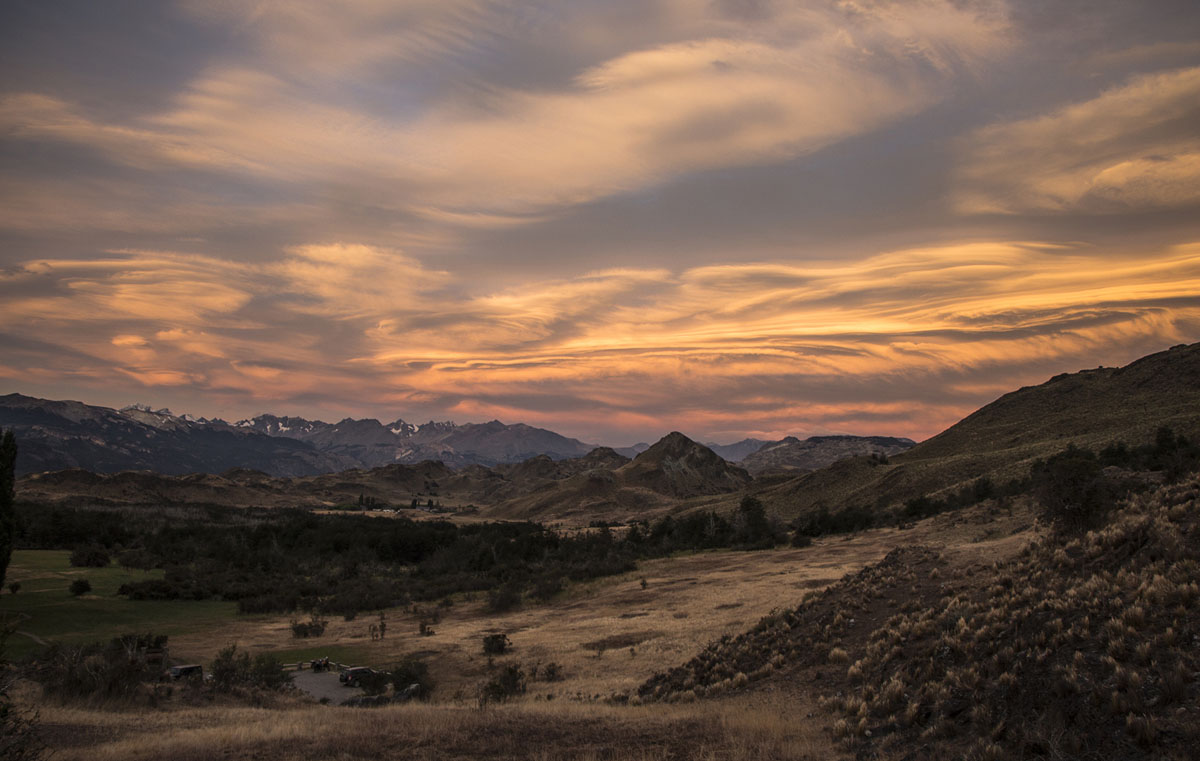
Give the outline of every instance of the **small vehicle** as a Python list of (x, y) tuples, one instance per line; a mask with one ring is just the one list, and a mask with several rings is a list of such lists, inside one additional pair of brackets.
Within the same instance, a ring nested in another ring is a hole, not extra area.
[(349, 687), (358, 687), (365, 678), (382, 673), (368, 667), (353, 667), (342, 671), (339, 675), (339, 681)]
[(203, 679), (203, 666), (195, 664), (170, 666), (165, 673), (170, 679), (178, 681), (184, 679)]

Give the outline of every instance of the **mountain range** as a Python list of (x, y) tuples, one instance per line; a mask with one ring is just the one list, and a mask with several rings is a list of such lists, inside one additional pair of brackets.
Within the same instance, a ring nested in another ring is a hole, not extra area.
[[(489, 517), (567, 521), (614, 520), (702, 508), (728, 509), (746, 494), (758, 497), (771, 513), (784, 519), (847, 506), (886, 510), (916, 496), (939, 496), (986, 476), (997, 484), (1028, 474), (1030, 463), (1073, 444), (1097, 450), (1120, 439), (1134, 446), (1151, 440), (1160, 426), (1195, 439), (1200, 433), (1200, 343), (1150, 355), (1122, 368), (1101, 368), (1063, 375), (1004, 395), (924, 443), (887, 437), (818, 437), (768, 442), (743, 459), (744, 468), (728, 462), (711, 449), (675, 431), (631, 458), (604, 446), (570, 457), (544, 454), (489, 466), (477, 462), (453, 468), (444, 460), (320, 472), (373, 447), (349, 434), (362, 427), (383, 442), (376, 420), (330, 425), (290, 418), (258, 418), (238, 424), (190, 420), (144, 409), (110, 410), (69, 402), (47, 402), (17, 395), (0, 397), (0, 426), (16, 428), (25, 465), (21, 472), (60, 469), (69, 456), (77, 469), (27, 475), (17, 485), (22, 499), (47, 502), (170, 503), (328, 507), (358, 502), (398, 507), (433, 504), (455, 509), (475, 507)], [(500, 457), (529, 448), (528, 441), (575, 442), (548, 431), (500, 424), (403, 426), (392, 425), (424, 445), (452, 448), (483, 442), (494, 447), (472, 457)], [(154, 472), (104, 474), (102, 468), (131, 460)], [(275, 465), (274, 473), (253, 465), (257, 458)], [(308, 440), (279, 436), (299, 430)]]
[(414, 425), (399, 419), (386, 425), (375, 419), (345, 419), (337, 423), (307, 420), (303, 418), (262, 415), (233, 424), (240, 429), (306, 442), (323, 452), (344, 458), (358, 467), (375, 467), (393, 463), (413, 463), (429, 460), (441, 461), (454, 468), (475, 464), (488, 466), (504, 463), (519, 462), (541, 454), (557, 459), (582, 456), (596, 447), (551, 431), (522, 424), (507, 425), (495, 420), (487, 423), (459, 425), (451, 422), (436, 422)]
[[(0, 428), (13, 428), (21, 442), (16, 471), (26, 473), (79, 468), (103, 474), (142, 469), (164, 474), (219, 473), (234, 468), (258, 470), (273, 476), (307, 476), (358, 468), (437, 461), (453, 468), (513, 464), (540, 457), (559, 461), (583, 457), (598, 447), (526, 424), (429, 422), (417, 425), (399, 419), (386, 424), (374, 419), (344, 419), (336, 423), (265, 414), (231, 423), (176, 414), (136, 404), (119, 410), (71, 401), (52, 401), (13, 393), (0, 397)], [(786, 449), (753, 465), (754, 473), (774, 469), (799, 470), (820, 466), (841, 457), (875, 452), (879, 437), (816, 437), (830, 443), (802, 448), (802, 460), (788, 461)], [(733, 463), (778, 442), (747, 439), (730, 445), (710, 445), (715, 454)], [(615, 455), (632, 459), (652, 447), (641, 442), (633, 446), (609, 450)], [(816, 450), (827, 451), (825, 457), (812, 455)]]
[(455, 470), (440, 462), (430, 461), (299, 477), (280, 477), (244, 468), (234, 468), (219, 474), (199, 473), (176, 475), (140, 471), (100, 474), (78, 469), (29, 474), (19, 479), (18, 491), (23, 501), (125, 505), (144, 504), (205, 504), (244, 506), (323, 508), (364, 504), (396, 508), (441, 507), (458, 511), (473, 508), (486, 508), (491, 516), (512, 518), (581, 516), (587, 519), (667, 509), (688, 498), (730, 494), (752, 482), (749, 473), (721, 459), (714, 452), (676, 432), (668, 435), (631, 460), (610, 448), (598, 447), (582, 457), (555, 460), (543, 454), (525, 461), (488, 467), (472, 465)]

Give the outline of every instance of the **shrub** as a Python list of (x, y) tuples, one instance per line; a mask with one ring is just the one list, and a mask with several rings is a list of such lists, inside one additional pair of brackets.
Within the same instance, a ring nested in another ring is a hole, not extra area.
[(110, 557), (105, 549), (97, 545), (88, 545), (78, 547), (72, 552), (69, 561), (71, 566), (76, 567), (95, 567), (100, 568), (107, 567), (110, 563)]
[(91, 591), (92, 588), (89, 582), (85, 579), (77, 579), (72, 581), (69, 587), (69, 590), (71, 594), (78, 597)]
[(118, 590), (118, 594), (127, 596), (132, 600), (156, 600), (179, 599), (179, 590), (167, 581), (160, 579), (150, 579), (145, 581), (123, 584)]
[(119, 565), (124, 568), (129, 568), (143, 570), (148, 570), (154, 568), (157, 564), (157, 560), (154, 555), (142, 549), (130, 549), (119, 553), (116, 558)]
[(391, 678), (387, 672), (367, 671), (357, 677), (358, 684), (367, 695), (381, 695), (386, 691)]
[(292, 619), (291, 626), (294, 638), (309, 638), (318, 637), (322, 635), (326, 629), (327, 623), (326, 619), (322, 618), (313, 612), (308, 622), (302, 622)]
[(416, 696), (423, 700), (428, 699), (436, 685), (435, 681), (430, 677), (427, 665), (416, 655), (408, 655), (396, 664), (388, 673), (395, 692), (399, 694), (413, 684), (420, 685)]
[(8, 588), (10, 593), (14, 595), (17, 594), (21, 587), (20, 582), (14, 582), (9, 583)]
[(151, 647), (161, 647), (166, 642), (166, 636), (144, 635), (127, 635), (112, 640), (106, 645), (95, 643), (79, 646), (52, 645), (33, 666), (34, 675), (47, 694), (62, 700), (96, 699), (101, 700), (127, 700), (136, 697), (142, 683), (157, 678), (157, 669), (148, 667), (145, 662), (145, 651)]
[(521, 598), (520, 590), (516, 585), (510, 584), (505, 584), (489, 592), (487, 607), (488, 611), (494, 613), (498, 613), (507, 611), (519, 605)]
[(542, 601), (546, 601), (552, 598), (557, 594), (562, 591), (563, 587), (562, 578), (556, 575), (543, 575), (535, 583), (530, 594), (535, 598)]
[(1092, 452), (1072, 446), (1044, 461), (1035, 462), (1031, 468), (1031, 484), (1043, 517), (1060, 530), (1079, 531), (1094, 525), (1100, 520), (1111, 505), (1111, 494), (1100, 463)]
[(497, 655), (505, 653), (511, 646), (511, 642), (505, 634), (500, 633), (496, 634), (486, 635), (483, 638), (483, 653), (491, 655)]
[(526, 689), (525, 674), (518, 664), (506, 664), (501, 670), (499, 674), (483, 684), (480, 689), (479, 700), (481, 705), (493, 702), (504, 702), (511, 698), (524, 693)]
[(236, 687), (246, 687), (277, 690), (291, 683), (291, 677), (274, 656), (263, 652), (252, 658), (248, 652), (238, 652), (236, 644), (232, 644), (220, 651), (212, 665), (211, 671), (213, 684), (218, 690), (228, 691)]

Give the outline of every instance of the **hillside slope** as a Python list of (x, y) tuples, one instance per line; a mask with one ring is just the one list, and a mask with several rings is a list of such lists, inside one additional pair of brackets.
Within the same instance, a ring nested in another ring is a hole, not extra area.
[(1152, 354), (1121, 368), (1103, 368), (1056, 376), (1045, 383), (1008, 393), (936, 436), (890, 458), (886, 465), (867, 458), (851, 459), (763, 489), (759, 495), (770, 511), (785, 518), (801, 515), (823, 506), (832, 509), (847, 506), (888, 507), (920, 495), (935, 494), (987, 476), (997, 483), (1026, 475), (1031, 461), (1062, 450), (1071, 444), (1097, 450), (1118, 439), (1134, 445), (1149, 442), (1158, 428), (1165, 425), (1192, 438), (1200, 434), (1200, 343)]
[(803, 440), (790, 436), (778, 442), (770, 442), (740, 460), (740, 465), (755, 476), (763, 473), (813, 470), (828, 466), (843, 459), (872, 455), (892, 456), (907, 450), (915, 445), (911, 439), (879, 436), (861, 436), (838, 435), (834, 436), (814, 436)]
[(1200, 479), (1194, 478), (1135, 498), (1113, 515), (1110, 525), (1082, 536), (1042, 536), (1011, 556), (992, 559), (962, 547), (952, 552), (917, 545), (894, 550), (884, 560), (762, 621), (741, 635), (719, 639), (683, 665), (655, 676), (637, 690), (641, 701), (691, 699), (751, 690), (800, 691), (821, 699), (834, 734), (864, 758), (896, 759), (1025, 758), (1192, 759), (1200, 733), (1200, 660), (1194, 644), (1200, 636)]

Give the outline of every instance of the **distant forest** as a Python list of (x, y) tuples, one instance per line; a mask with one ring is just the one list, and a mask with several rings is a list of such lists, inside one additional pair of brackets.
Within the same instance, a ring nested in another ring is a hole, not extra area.
[(1151, 472), (1171, 482), (1200, 467), (1200, 446), (1164, 427), (1152, 443), (1134, 447), (1119, 442), (1097, 453), (1073, 447), (1033, 464), (1027, 477), (998, 485), (983, 477), (953, 491), (910, 499), (903, 506), (853, 505), (817, 510), (786, 527), (768, 518), (760, 500), (748, 495), (730, 516), (706, 511), (618, 528), (598, 524), (584, 531), (560, 532), (535, 523), (497, 522), (473, 524), (374, 517), (357, 514), (317, 514), (300, 509), (51, 507), (17, 503), (14, 544), (20, 548), (70, 549), (75, 566), (105, 566), (114, 562), (128, 568), (163, 569), (163, 578), (128, 584), (120, 590), (131, 599), (216, 599), (236, 601), (242, 613), (310, 612), (354, 617), (357, 613), (423, 601), (447, 600), (457, 594), (485, 594), (494, 612), (558, 594), (569, 583), (634, 571), (638, 560), (687, 551), (727, 548), (750, 550), (773, 547), (786, 540), (790, 527), (793, 545), (804, 546), (812, 537), (904, 523), (989, 500), (1029, 494), (1052, 524), (1079, 529), (1094, 523), (1122, 497), (1155, 481), (1136, 474)]
[(705, 512), (633, 526), (619, 536), (606, 525), (564, 534), (533, 523), (488, 523), (457, 525), (447, 521), (418, 521), (347, 514), (322, 515), (306, 511), (221, 508), (107, 510), (19, 505), (16, 536), (18, 547), (71, 549), (74, 565), (105, 566), (112, 562), (131, 568), (163, 568), (164, 578), (128, 584), (120, 592), (132, 599), (219, 599), (236, 601), (242, 613), (309, 611), (353, 617), (357, 612), (446, 598), (457, 593), (486, 593), (494, 611), (513, 606), (528, 598), (549, 599), (568, 583), (633, 571), (639, 558), (658, 557), (685, 550), (770, 547), (786, 538), (785, 532), (767, 519), (761, 503), (749, 496), (731, 517)]

